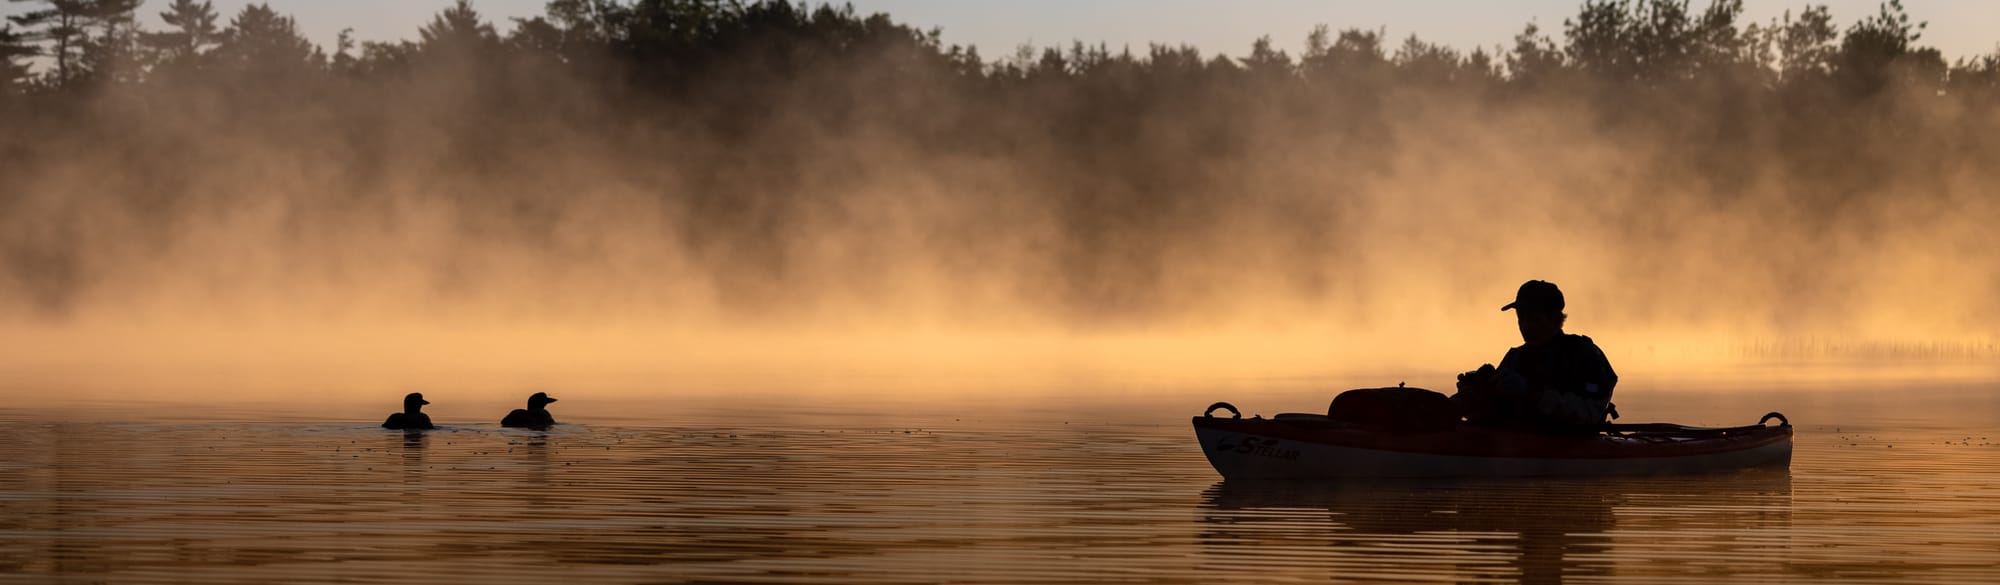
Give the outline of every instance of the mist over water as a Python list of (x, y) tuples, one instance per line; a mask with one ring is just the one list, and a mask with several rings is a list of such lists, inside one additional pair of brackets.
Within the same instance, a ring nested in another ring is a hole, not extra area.
[(548, 48), (440, 20), (415, 43), (369, 46), (314, 64), (219, 61), (190, 72), (153, 65), (144, 83), (105, 81), (12, 96), (0, 108), (0, 318), (8, 385), (114, 396), (197, 390), (275, 397), (302, 389), (372, 396), (439, 386), (498, 393), (535, 385), (637, 391), (748, 386), (1018, 389), (1025, 380), (1275, 377), (1367, 373), (1437, 385), (1519, 342), (1503, 305), (1523, 279), (1551, 279), (1569, 294), (1569, 330), (1594, 336), (1624, 373), (1692, 376), (1742, 365), (1893, 366), (1902, 374), (1985, 372), (2000, 354), (2000, 260), (1994, 256), (2000, 99), (1975, 62), (1932, 71), (1910, 44), (1867, 71), (1837, 57), (1864, 50), (1821, 40), (1836, 55), (1797, 69), (1755, 49), (1750, 31), (1676, 67), (1593, 60), (1573, 50), (1539, 71), (1530, 62), (1547, 38), (1530, 35), (1508, 55), (1473, 55), (1346, 30), (1296, 59), (1264, 49), (1230, 62), (1162, 46), (1134, 55), (1081, 47), (987, 63), (885, 19), (755, 5), (674, 53), (646, 44), (641, 25), (549, 19), (568, 44)]

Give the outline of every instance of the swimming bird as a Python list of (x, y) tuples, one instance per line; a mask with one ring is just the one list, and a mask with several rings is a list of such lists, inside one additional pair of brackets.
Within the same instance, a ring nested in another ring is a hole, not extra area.
[(390, 429), (430, 429), (434, 428), (429, 416), (421, 412), (422, 406), (430, 403), (423, 398), (422, 393), (409, 393), (404, 400), (404, 411), (391, 414), (381, 426)]
[(504, 427), (529, 428), (539, 430), (544, 430), (556, 424), (551, 414), (545, 409), (545, 405), (558, 401), (545, 393), (537, 392), (528, 398), (528, 408), (514, 410), (504, 417), (500, 424)]

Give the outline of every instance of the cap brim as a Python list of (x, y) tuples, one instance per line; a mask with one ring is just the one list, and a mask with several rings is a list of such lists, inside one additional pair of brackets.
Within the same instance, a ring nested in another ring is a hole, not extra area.
[(431, 404), (429, 401), (420, 399), (417, 403), (425, 405)]
[(1505, 311), (1515, 309), (1518, 303), (1509, 303), (1501, 308), (1500, 310)]
[(559, 401), (558, 400), (558, 399), (551, 397), (546, 397), (546, 401), (551, 403)]

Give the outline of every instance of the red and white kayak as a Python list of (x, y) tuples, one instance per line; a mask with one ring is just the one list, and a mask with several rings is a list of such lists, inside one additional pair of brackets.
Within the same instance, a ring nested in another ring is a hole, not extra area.
[[(1709, 473), (1768, 466), (1789, 466), (1793, 431), (1781, 413), (1768, 413), (1757, 425), (1729, 428), (1700, 428), (1666, 424), (1606, 425), (1601, 433), (1577, 435), (1547, 435), (1461, 426), (1448, 432), (1389, 432), (1365, 429), (1314, 414), (1281, 414), (1272, 419), (1211, 416), (1218, 407), (1236, 413), (1236, 408), (1220, 402), (1192, 421), (1196, 435), (1209, 462), (1226, 480), (1383, 477), (1598, 476)], [(1776, 418), (1778, 425), (1764, 424)]]

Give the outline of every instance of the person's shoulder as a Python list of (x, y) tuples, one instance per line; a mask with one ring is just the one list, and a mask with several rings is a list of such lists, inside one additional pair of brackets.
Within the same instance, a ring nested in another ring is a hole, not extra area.
[(1550, 344), (1562, 353), (1571, 354), (1595, 354), (1600, 355), (1604, 352), (1590, 337), (1582, 335), (1564, 333)]
[(1577, 354), (1586, 355), (1596, 359), (1608, 362), (1608, 358), (1600, 346), (1587, 336), (1574, 334), (1565, 334), (1564, 339), (1568, 348)]

